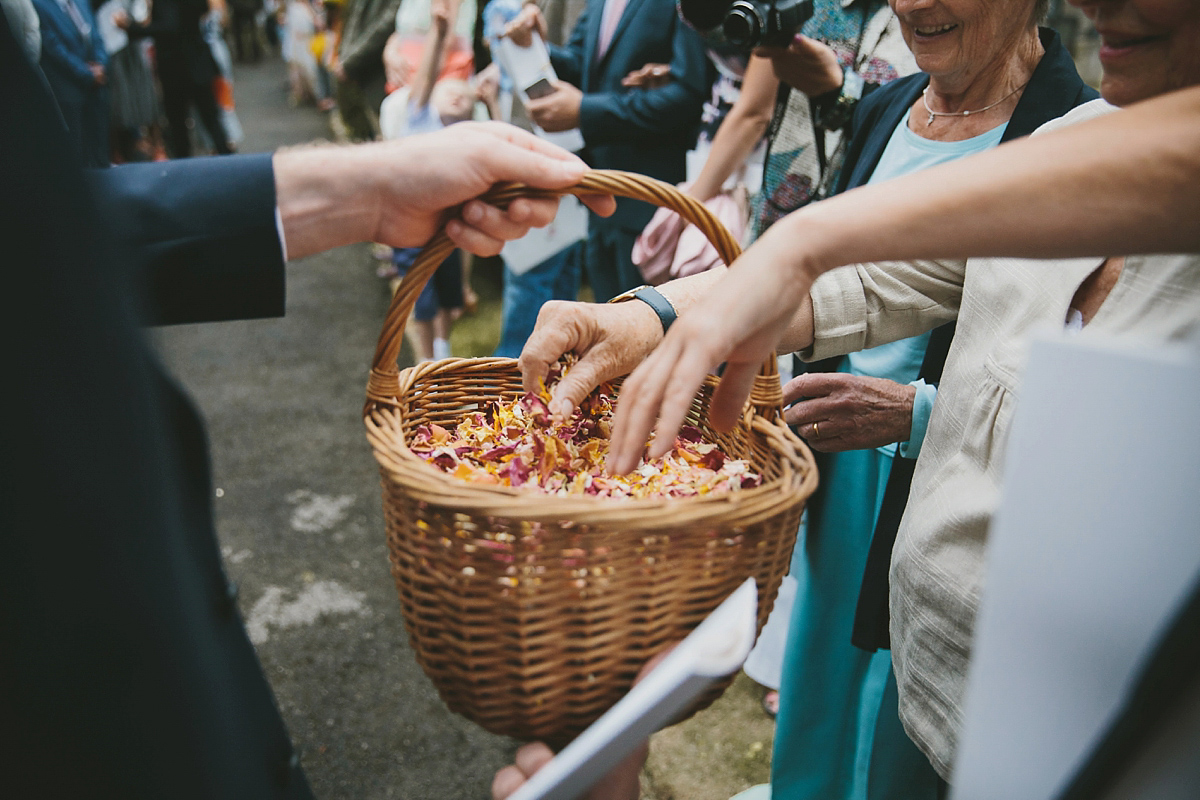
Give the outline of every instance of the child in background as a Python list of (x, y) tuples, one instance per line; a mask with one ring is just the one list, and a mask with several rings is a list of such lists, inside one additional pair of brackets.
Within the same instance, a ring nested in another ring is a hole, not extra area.
[(318, 29), (317, 14), (308, 0), (289, 0), (286, 5), (282, 48), (284, 61), (288, 64), (289, 90), (289, 103), (295, 106), (317, 101), (317, 65), (312, 48), (312, 40)]
[[(391, 139), (409, 135), (434, 132), (454, 123), (471, 120), (477, 95), (469, 82), (458, 78), (445, 78), (438, 80), (456, 7), (451, 0), (434, 0), (431, 4), (431, 24), (418, 69), (410, 83), (387, 96), (380, 111), (380, 122), (384, 138)], [(459, 253), (456, 249), (438, 268), (418, 298), (409, 330), (415, 355), (418, 361), (451, 357), (449, 337), (453, 320), (464, 306), (463, 269)], [(392, 262), (396, 270), (393, 289), (420, 252), (420, 248), (400, 248), (393, 251)]]
[(315, 62), (315, 89), (318, 110), (326, 112), (336, 109), (335, 88), (333, 80), (333, 60), (336, 48), (334, 28), (338, 17), (338, 4), (333, 2), (315, 3), (316, 32), (311, 39), (310, 46)]

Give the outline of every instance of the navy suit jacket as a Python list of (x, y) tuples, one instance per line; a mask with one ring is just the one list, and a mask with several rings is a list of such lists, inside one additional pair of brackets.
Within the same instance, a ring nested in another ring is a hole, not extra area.
[[(580, 127), (586, 146), (584, 157), (594, 167), (632, 171), (676, 184), (686, 178), (686, 152), (695, 144), (702, 108), (711, 84), (711, 73), (701, 38), (678, 18), (673, 0), (629, 0), (603, 58), (597, 61), (596, 54), (605, 0), (588, 0), (565, 46), (550, 46), (551, 60), (559, 78), (576, 86), (585, 92), (580, 111)], [(592, 223), (641, 230), (653, 214), (652, 206), (637, 201), (619, 200), (617, 213), (606, 220), (593, 215)], [(627, 89), (620, 84), (626, 74), (651, 62), (671, 64), (670, 83), (658, 89)]]
[(0, 105), (9, 121), (0, 125), (0, 237), (5, 249), (0, 340), (4, 341), (6, 383), (0, 403), (0, 798), (307, 798), (311, 795), (225, 578), (214, 530), (207, 444), (200, 417), (146, 344), (136, 306), (149, 307), (161, 322), (278, 314), (283, 304), (283, 264), (274, 222), (274, 181), (269, 157), (198, 159), (109, 170), (88, 181), (47, 91), (5, 25), (0, 23)]

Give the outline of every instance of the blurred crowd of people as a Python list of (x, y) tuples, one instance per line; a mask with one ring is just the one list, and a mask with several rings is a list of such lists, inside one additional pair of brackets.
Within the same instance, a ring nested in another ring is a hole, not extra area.
[(79, 154), (87, 166), (102, 167), (111, 164), (190, 156), (196, 146), (207, 152), (232, 153), (243, 136), (233, 100), (232, 58), (226, 39), (232, 12), (224, 0), (5, 0), (4, 7), (8, 22), (47, 81)]

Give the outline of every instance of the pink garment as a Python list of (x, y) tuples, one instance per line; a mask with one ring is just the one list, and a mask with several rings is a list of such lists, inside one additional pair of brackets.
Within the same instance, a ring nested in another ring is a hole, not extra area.
[[(703, 272), (723, 262), (715, 249), (699, 229), (687, 223), (673, 210), (660, 208), (634, 244), (632, 260), (648, 284), (657, 285), (672, 279)], [(739, 241), (743, 233), (746, 213), (745, 203), (739, 199), (743, 192), (722, 192), (709, 200), (704, 204), (730, 232)]]
[(596, 55), (597, 62), (603, 58), (612, 41), (617, 26), (627, 4), (627, 0), (607, 0), (604, 6), (598, 40)]

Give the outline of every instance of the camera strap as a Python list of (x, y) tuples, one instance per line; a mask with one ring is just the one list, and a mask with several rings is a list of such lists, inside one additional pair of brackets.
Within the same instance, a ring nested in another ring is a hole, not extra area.
[[(820, 179), (820, 192), (823, 197), (829, 185), (828, 164), (825, 136), (826, 132), (823, 128), (817, 127), (814, 121), (813, 127), (814, 139)], [(857, 72), (861, 66), (861, 50), (870, 17), (872, 4), (869, 0), (860, 0), (860, 25), (851, 61), (853, 67)], [(810, 118), (816, 120), (815, 109), (813, 105), (813, 101), (810, 97)], [(814, 196), (814, 200), (823, 198)]]

